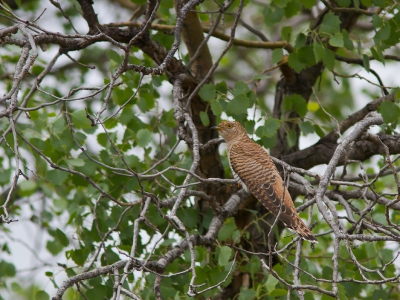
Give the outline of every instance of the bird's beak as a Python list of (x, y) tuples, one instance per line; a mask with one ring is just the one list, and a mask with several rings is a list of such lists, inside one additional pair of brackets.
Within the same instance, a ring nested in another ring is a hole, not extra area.
[(214, 127), (210, 127), (210, 129), (217, 130), (219, 130), (219, 126), (212, 126)]

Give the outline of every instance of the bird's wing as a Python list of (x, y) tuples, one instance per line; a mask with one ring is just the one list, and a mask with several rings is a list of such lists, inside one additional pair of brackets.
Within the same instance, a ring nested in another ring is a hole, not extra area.
[(234, 144), (230, 150), (230, 163), (233, 170), (240, 178), (252, 194), (273, 214), (276, 216), (281, 208), (280, 218), (287, 227), (296, 229), (298, 216), (292, 200), (288, 191), (284, 185), (282, 180), (272, 160), (262, 147), (252, 141), (243, 146), (239, 144)]

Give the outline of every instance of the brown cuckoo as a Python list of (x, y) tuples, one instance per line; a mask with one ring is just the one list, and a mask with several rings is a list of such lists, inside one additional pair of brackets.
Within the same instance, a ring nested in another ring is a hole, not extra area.
[(318, 242), (310, 230), (304, 223), (297, 213), (290, 195), (276, 167), (268, 153), (259, 145), (250, 139), (244, 127), (238, 121), (225, 121), (214, 127), (226, 141), (230, 166), (234, 177), (244, 188), (249, 191), (272, 213), (276, 216), (279, 215), (279, 219), (290, 229), (296, 232), (300, 237), (314, 243)]

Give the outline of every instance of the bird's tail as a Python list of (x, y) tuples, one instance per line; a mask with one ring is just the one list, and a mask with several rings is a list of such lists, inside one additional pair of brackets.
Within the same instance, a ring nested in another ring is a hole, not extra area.
[(300, 218), (299, 216), (295, 228), (294, 225), (291, 229), (295, 231), (300, 237), (312, 243), (318, 243), (317, 239), (316, 238), (311, 231), (304, 223)]

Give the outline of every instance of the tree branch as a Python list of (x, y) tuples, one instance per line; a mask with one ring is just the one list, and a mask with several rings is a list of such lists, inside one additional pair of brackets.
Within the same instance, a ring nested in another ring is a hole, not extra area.
[[(242, 201), (250, 195), (243, 189), (232, 195), (226, 204), (221, 209), (220, 213), (215, 214), (209, 226), (208, 232), (204, 236), (196, 235), (191, 235), (189, 239), (185, 239), (178, 245), (168, 252), (157, 261), (149, 261), (144, 265), (142, 261), (135, 259), (130, 269), (134, 268), (138, 269), (145, 268), (161, 273), (163, 273), (167, 266), (184, 253), (189, 246), (189, 242), (194, 245), (209, 246), (213, 245), (226, 219), (232, 216), (237, 212)], [(121, 260), (111, 265), (97, 268), (93, 270), (71, 277), (63, 282), (57, 291), (56, 295), (51, 300), (61, 300), (63, 295), (68, 288), (81, 281), (107, 274), (112, 273), (115, 268), (120, 269), (124, 268), (131, 260)]]
[[(292, 166), (305, 169), (309, 169), (316, 165), (327, 164), (330, 160), (337, 146), (337, 142), (336, 141), (339, 135), (336, 131), (332, 131), (324, 137), (320, 139), (317, 143), (305, 149), (283, 156), (282, 160)], [(394, 95), (389, 95), (377, 99), (367, 105), (359, 111), (350, 115), (350, 116), (340, 123), (340, 134), (344, 133), (349, 128), (364, 118), (369, 113), (376, 110), (384, 100), (394, 101)], [(339, 165), (344, 163), (345, 159), (362, 160), (362, 161), (376, 154), (382, 153), (380, 148), (368, 141), (359, 140), (361, 141), (356, 141), (357, 146), (362, 148), (357, 149), (350, 145), (350, 152), (346, 150), (346, 157), (343, 156), (339, 161)], [(385, 140), (385, 144), (389, 147), (391, 153), (399, 153), (400, 149), (396, 143), (400, 137), (397, 135), (388, 136), (381, 134), (381, 139)], [(364, 152), (360, 150), (362, 149), (369, 150)]]
[[(281, 48), (286, 49), (289, 53), (293, 52), (294, 48), (289, 42), (285, 41), (253, 41), (236, 38), (233, 41), (233, 45), (240, 46), (248, 48), (269, 49), (277, 49)], [(167, 33), (175, 31), (175, 26), (162, 24), (152, 24), (150, 28), (151, 29)], [(141, 26), (141, 22), (116, 22), (105, 25), (112, 27), (120, 27), (127, 26), (132, 27), (137, 27)], [(211, 35), (224, 41), (230, 41), (230, 36), (220, 31), (215, 30)], [(206, 25), (202, 25), (202, 29), (204, 33), (209, 33), (212, 27)]]

